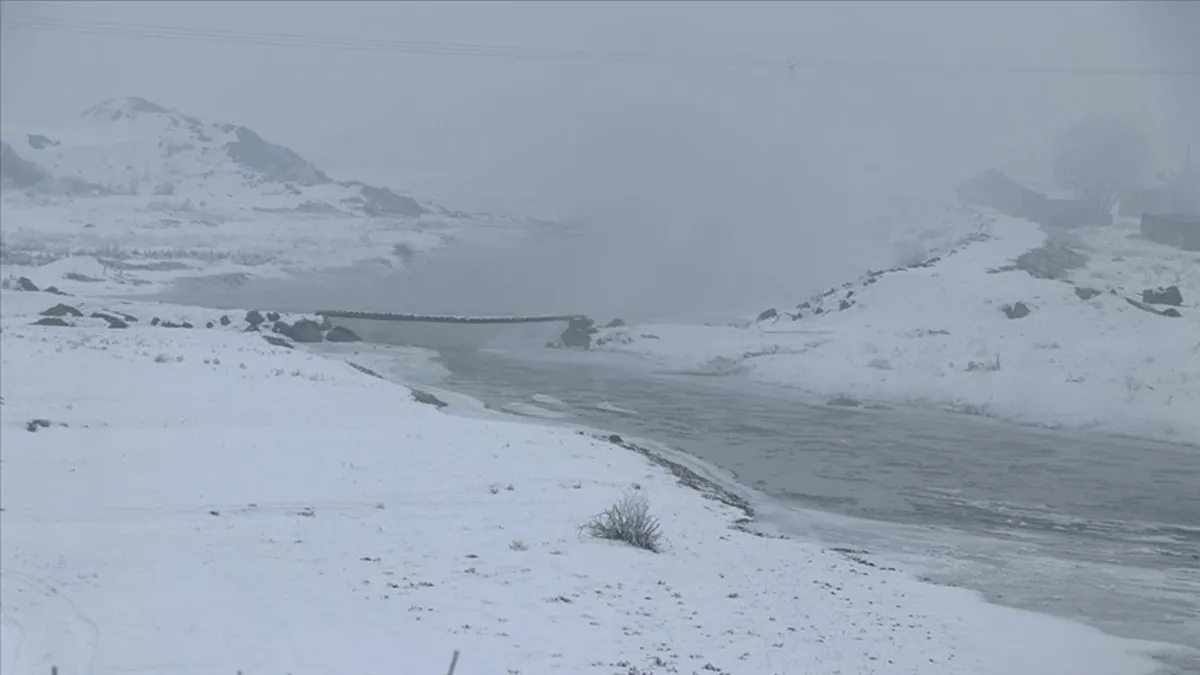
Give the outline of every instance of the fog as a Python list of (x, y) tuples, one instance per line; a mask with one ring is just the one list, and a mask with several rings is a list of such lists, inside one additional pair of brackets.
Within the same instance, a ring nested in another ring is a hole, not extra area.
[(1045, 181), (1048, 147), (1062, 125), (1098, 113), (1134, 118), (1155, 140), (1165, 162), (1178, 162), (1179, 148), (1197, 140), (1197, 79), (1146, 72), (1196, 65), (1198, 25), (1190, 3), (607, 3), (22, 3), (4, 2), (3, 15), (331, 37), (515, 47), (517, 55), (427, 47), (336, 49), (5, 29), (1, 111), (6, 121), (54, 125), (113, 95), (137, 95), (191, 114), (241, 123), (311, 159), (337, 177), (365, 178), (457, 205), (545, 215), (579, 224), (587, 234), (570, 247), (522, 256), (498, 253), (491, 268), (482, 256), (441, 295), (495, 299), (497, 305), (556, 305), (632, 315), (679, 316), (739, 311), (803, 297), (819, 284), (885, 258), (885, 233), (873, 224), (887, 195), (945, 196), (953, 183), (991, 165)]

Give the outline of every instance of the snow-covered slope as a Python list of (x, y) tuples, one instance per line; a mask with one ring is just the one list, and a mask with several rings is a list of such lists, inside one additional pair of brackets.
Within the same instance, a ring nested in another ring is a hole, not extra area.
[[(1027, 221), (949, 205), (919, 210), (919, 214), (942, 213), (930, 235), (903, 251), (925, 251), (935, 254), (926, 260), (872, 272), (793, 304), (770, 308), (754, 319), (729, 326), (633, 326), (607, 330), (596, 336), (598, 348), (644, 355), (675, 368), (746, 377), (810, 391), (820, 400), (867, 401), (932, 407), (1042, 425), (1137, 435), (1200, 445), (1200, 255), (1145, 241), (1133, 224), (1050, 233)], [(1183, 299), (1178, 306), (1142, 303), (1144, 292), (1175, 286)]]
[(194, 268), (189, 275), (232, 272), (259, 276), (364, 263), (401, 266), (412, 257), (471, 230), (499, 224), (517, 231), (515, 219), (465, 214), (383, 188), (355, 181), (336, 181), (293, 151), (270, 142), (244, 126), (201, 120), (136, 97), (107, 101), (84, 112), (73, 124), (56, 130), (3, 126), (2, 246), (0, 263), (29, 267), (74, 256), (124, 263), (173, 261)]

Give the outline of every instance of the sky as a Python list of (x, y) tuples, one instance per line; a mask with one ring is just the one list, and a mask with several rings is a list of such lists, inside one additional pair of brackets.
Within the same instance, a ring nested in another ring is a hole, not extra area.
[[(373, 179), (403, 188), (586, 222), (596, 234), (593, 248), (643, 267), (661, 259), (740, 270), (739, 297), (806, 281), (796, 268), (823, 270), (851, 261), (882, 196), (896, 194), (944, 195), (955, 182), (992, 165), (1043, 181), (1053, 137), (1064, 125), (1098, 113), (1135, 119), (1158, 143), (1162, 164), (1174, 162), (1197, 132), (1197, 78), (1065, 74), (1054, 69), (1131, 69), (1196, 64), (1191, 3), (1041, 2), (819, 3), (357, 2), (5, 2), (2, 18), (16, 17), (294, 34), (360, 40), (401, 40), (583, 52), (588, 61), (286, 47), (5, 29), (3, 39), (0, 111), (6, 122), (58, 125), (106, 97), (136, 95), (197, 116), (239, 123), (299, 152), (338, 177)], [(700, 273), (677, 282), (684, 288), (717, 281)]]

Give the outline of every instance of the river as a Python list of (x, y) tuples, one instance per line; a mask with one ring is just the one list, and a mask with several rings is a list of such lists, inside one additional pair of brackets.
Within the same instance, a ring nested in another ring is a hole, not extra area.
[[(994, 602), (1081, 620), (1112, 634), (1200, 647), (1200, 449), (1156, 442), (1042, 430), (945, 412), (853, 409), (817, 404), (787, 390), (728, 377), (657, 371), (631, 356), (540, 349), (541, 333), (511, 329), (502, 349), (478, 349), (487, 329), (458, 326), (448, 331), (477, 331), (468, 338), (445, 340), (439, 358), (451, 374), (435, 384), (501, 407), (541, 394), (565, 402), (568, 420), (663, 443), (731, 472), (741, 482), (776, 500), (779, 527), (832, 545), (860, 548), (936, 582), (976, 589)], [(309, 310), (327, 306), (370, 311), (428, 311), (435, 308), (414, 298), (446, 280), (442, 277), (338, 273), (281, 281), (252, 281), (231, 285), (205, 279), (181, 284), (160, 299), (209, 306)], [(403, 343), (413, 338), (411, 328), (378, 325), (358, 327), (374, 341)], [(1200, 656), (1164, 660), (1165, 673), (1200, 675)], [(637, 414), (618, 414), (600, 405), (605, 402)], [(478, 311), (462, 304), (451, 311)]]

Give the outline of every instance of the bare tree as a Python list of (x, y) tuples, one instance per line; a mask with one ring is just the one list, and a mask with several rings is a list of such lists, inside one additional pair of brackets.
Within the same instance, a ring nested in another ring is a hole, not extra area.
[(1094, 117), (1067, 127), (1059, 136), (1055, 150), (1052, 168), (1055, 181), (1059, 186), (1071, 190), (1081, 197), (1095, 202), (1106, 210), (1112, 209), (1121, 190), (1136, 187), (1149, 170), (1152, 162), (1152, 150), (1149, 140), (1136, 125), (1124, 119), (1112, 117)]

